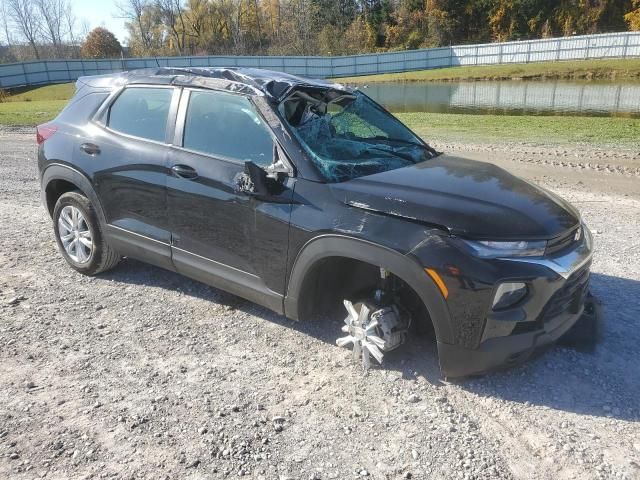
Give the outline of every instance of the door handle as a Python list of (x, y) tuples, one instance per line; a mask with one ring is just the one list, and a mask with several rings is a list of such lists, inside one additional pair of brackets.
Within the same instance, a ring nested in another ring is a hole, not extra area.
[(171, 167), (172, 172), (177, 176), (183, 178), (192, 180), (198, 178), (198, 175), (195, 169), (186, 165), (177, 164)]
[(80, 149), (86, 153), (90, 155), (96, 155), (100, 153), (100, 149), (97, 145), (90, 143), (84, 143), (80, 145)]

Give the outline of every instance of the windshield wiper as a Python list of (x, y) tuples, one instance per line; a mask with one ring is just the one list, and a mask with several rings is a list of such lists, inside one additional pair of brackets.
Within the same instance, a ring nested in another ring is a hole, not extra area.
[(413, 164), (414, 164), (418, 163), (414, 158), (409, 155), (400, 153), (393, 150), (389, 150), (382, 148), (374, 146), (370, 146), (367, 150), (374, 150), (383, 152), (390, 156), (393, 156), (401, 158), (408, 161)]
[(440, 154), (440, 152), (438, 152), (432, 147), (427, 144), (423, 144), (416, 142), (399, 138), (379, 136), (372, 137), (372, 139), (405, 144), (421, 148), (431, 153), (434, 157)]

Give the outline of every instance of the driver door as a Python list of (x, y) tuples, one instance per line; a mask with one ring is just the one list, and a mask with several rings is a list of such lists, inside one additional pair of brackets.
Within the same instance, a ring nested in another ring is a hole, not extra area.
[(244, 172), (244, 162), (250, 160), (264, 168), (272, 162), (274, 139), (272, 132), (249, 98), (242, 95), (209, 90), (185, 89), (180, 102), (174, 143), (169, 154), (168, 212), (171, 241), (172, 258), (176, 271), (244, 297), (278, 311), (282, 311), (289, 225), (293, 179), (285, 179), (285, 188), (277, 202), (265, 201), (237, 191), (237, 177)]

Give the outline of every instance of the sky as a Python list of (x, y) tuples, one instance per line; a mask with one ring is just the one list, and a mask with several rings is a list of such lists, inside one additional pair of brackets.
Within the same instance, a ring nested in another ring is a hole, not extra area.
[(127, 35), (124, 24), (125, 20), (118, 17), (118, 9), (116, 5), (116, 0), (70, 0), (74, 12), (77, 19), (77, 28), (80, 28), (85, 20), (89, 24), (89, 31), (96, 27), (101, 26), (111, 31), (124, 46)]

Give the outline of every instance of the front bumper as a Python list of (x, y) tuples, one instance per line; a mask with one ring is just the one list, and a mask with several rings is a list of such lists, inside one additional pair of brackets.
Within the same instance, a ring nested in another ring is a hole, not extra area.
[(452, 378), (483, 374), (496, 369), (512, 367), (525, 361), (535, 354), (559, 339), (573, 327), (580, 328), (582, 324), (598, 324), (598, 310), (593, 303), (593, 299), (589, 297), (578, 314), (566, 314), (558, 318), (551, 328), (507, 337), (494, 338), (483, 342), (478, 349), (468, 349), (453, 345), (438, 342), (438, 351), (442, 373), (446, 377)]
[(593, 302), (588, 296), (589, 270), (593, 252), (591, 233), (585, 227), (585, 235), (578, 247), (564, 254), (542, 258), (499, 259), (504, 263), (512, 266), (510, 274), (536, 269), (541, 276), (529, 277), (527, 281), (533, 293), (526, 301), (507, 311), (495, 312), (490, 310), (485, 318), (481, 337), (474, 348), (461, 342), (437, 342), (442, 373), (447, 377), (458, 377), (485, 373), (498, 367), (507, 367), (524, 361), (537, 351), (559, 339), (584, 316), (597, 315)]

